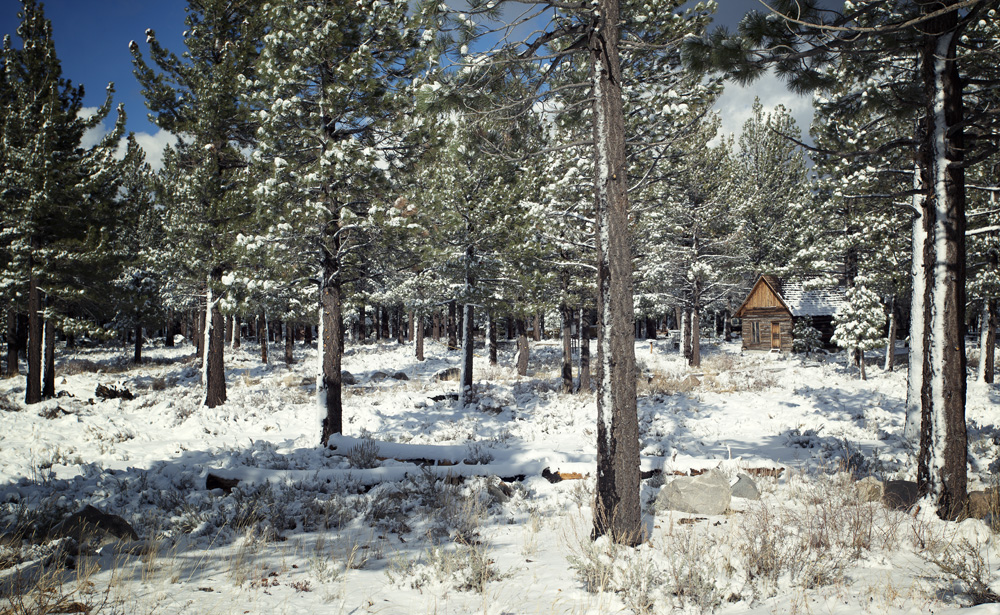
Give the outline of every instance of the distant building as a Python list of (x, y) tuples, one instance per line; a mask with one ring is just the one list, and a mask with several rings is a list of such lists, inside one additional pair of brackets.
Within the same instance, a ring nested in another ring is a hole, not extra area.
[(829, 344), (834, 330), (833, 317), (845, 301), (845, 290), (841, 288), (806, 290), (802, 282), (783, 282), (773, 275), (760, 275), (745, 300), (733, 315), (742, 321), (742, 348), (750, 350), (777, 350), (791, 352), (793, 343), (793, 330), (797, 320), (808, 317), (813, 327), (820, 331), (824, 344)]

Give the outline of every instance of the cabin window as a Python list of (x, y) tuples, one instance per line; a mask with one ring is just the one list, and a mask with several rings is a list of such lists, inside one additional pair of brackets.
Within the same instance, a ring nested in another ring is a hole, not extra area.
[(751, 342), (755, 344), (760, 342), (760, 323), (754, 320), (751, 324)]

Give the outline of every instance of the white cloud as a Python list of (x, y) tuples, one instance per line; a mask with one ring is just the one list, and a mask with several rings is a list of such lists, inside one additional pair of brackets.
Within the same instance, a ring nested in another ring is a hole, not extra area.
[[(98, 144), (104, 137), (110, 133), (112, 129), (107, 126), (105, 122), (103, 122), (86, 131), (82, 136), (80, 144), (84, 149), (88, 149)], [(86, 119), (91, 117), (99, 111), (99, 107), (82, 107), (77, 114), (78, 117)]]
[(747, 86), (741, 86), (732, 82), (727, 82), (725, 90), (714, 107), (721, 117), (722, 123), (720, 131), (724, 135), (734, 134), (738, 138), (742, 131), (743, 124), (751, 117), (754, 98), (759, 97), (765, 111), (772, 111), (779, 104), (785, 106), (791, 113), (802, 132), (806, 142), (811, 142), (808, 136), (809, 128), (813, 116), (812, 99), (811, 95), (798, 95), (790, 91), (780, 79), (769, 72), (762, 78)]
[(146, 155), (146, 159), (153, 171), (159, 171), (163, 165), (164, 148), (168, 145), (173, 145), (178, 141), (176, 136), (164, 130), (160, 129), (155, 134), (151, 134), (144, 132), (135, 133), (135, 138), (137, 142), (143, 149)]

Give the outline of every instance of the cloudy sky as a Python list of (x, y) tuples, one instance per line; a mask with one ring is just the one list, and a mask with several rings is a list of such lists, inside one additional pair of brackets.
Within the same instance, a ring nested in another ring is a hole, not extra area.
[[(97, 108), (103, 101), (105, 86), (114, 81), (116, 88), (115, 101), (124, 103), (128, 119), (128, 129), (135, 132), (140, 143), (146, 149), (151, 165), (159, 166), (163, 145), (173, 138), (149, 122), (140, 89), (133, 75), (128, 43), (132, 40), (144, 43), (146, 28), (154, 28), (159, 40), (169, 49), (179, 51), (182, 47), (186, 0), (44, 0), (46, 15), (52, 22), (57, 52), (62, 63), (64, 76), (85, 85), (88, 93), (84, 104)], [(781, 103), (791, 110), (806, 134), (812, 111), (809, 98), (792, 95), (780, 81), (772, 77), (763, 79), (746, 88), (730, 83), (717, 106), (722, 116), (724, 131), (737, 133), (749, 115), (754, 96), (758, 96), (767, 110)], [(718, 0), (716, 23), (732, 28), (748, 10), (763, 8), (758, 0)], [(15, 0), (0, 0), (0, 34), (14, 34), (18, 23), (17, 13), (21, 4)]]

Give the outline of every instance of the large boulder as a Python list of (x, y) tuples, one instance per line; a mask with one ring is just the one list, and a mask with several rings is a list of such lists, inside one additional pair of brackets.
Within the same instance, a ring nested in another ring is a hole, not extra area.
[(918, 490), (917, 483), (913, 481), (897, 480), (890, 480), (885, 483), (882, 499), (884, 504), (889, 508), (900, 510), (908, 510), (914, 506), (920, 498)]
[(449, 381), (458, 380), (460, 376), (460, 368), (456, 367), (449, 368), (443, 369), (433, 374), (433, 379), (436, 381)]
[(883, 499), (885, 488), (882, 482), (872, 476), (868, 476), (856, 482), (853, 487), (860, 501), (865, 503), (872, 502), (877, 502)]
[(349, 372), (345, 370), (341, 371), (341, 381), (343, 385), (357, 385), (357, 380), (355, 376)]
[(718, 515), (725, 512), (731, 501), (731, 492), (729, 482), (725, 476), (716, 470), (712, 470), (704, 474), (697, 476), (676, 478), (662, 488), (656, 499), (654, 507), (657, 513), (668, 510), (706, 515)]

